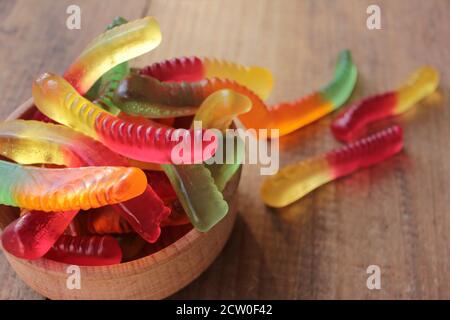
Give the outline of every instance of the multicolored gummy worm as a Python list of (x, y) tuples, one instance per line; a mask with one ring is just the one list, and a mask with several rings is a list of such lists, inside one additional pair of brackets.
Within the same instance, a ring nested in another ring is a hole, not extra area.
[(274, 207), (283, 207), (289, 205), (320, 186), (328, 182), (350, 174), (360, 169), (374, 165), (396, 154), (402, 150), (403, 146), (403, 133), (401, 127), (397, 126), (393, 126), (372, 135), (329, 152), (301, 162), (284, 167), (276, 174), (267, 178), (263, 183), (261, 190), (261, 195), (264, 202), (268, 205)]
[(85, 134), (99, 141), (112, 150), (124, 156), (138, 160), (156, 163), (174, 163), (174, 148), (180, 149), (188, 154), (182, 159), (186, 159), (187, 163), (192, 163), (210, 158), (215, 152), (217, 145), (217, 137), (212, 133), (208, 136), (204, 130), (197, 130), (176, 129), (168, 127), (158, 127), (126, 121), (111, 114), (94, 104), (77, 93), (65, 79), (53, 74), (45, 73), (34, 81), (32, 90), (34, 101), (39, 110), (50, 118)]
[(82, 96), (88, 91), (100, 77), (115, 66), (146, 53), (157, 47), (160, 43), (162, 38), (158, 22), (152, 17), (146, 17), (144, 18), (117, 26), (108, 30), (97, 37), (90, 43), (64, 74), (64, 77)]
[(274, 81), (271, 73), (268, 69), (256, 66), (245, 66), (230, 61), (211, 58), (201, 58), (193, 56), (191, 57), (182, 57), (174, 58), (155, 63), (139, 70), (139, 74), (149, 76), (165, 82), (194, 82), (202, 80), (206, 78), (220, 78), (232, 80), (248, 88), (264, 100), (269, 96), (272, 90)]
[(115, 167), (92, 167), (52, 169), (23, 166), (0, 160), (0, 174), (2, 181), (0, 188), (0, 204), (24, 208), (32, 210), (53, 211), (85, 210), (111, 204), (119, 203), (133, 198), (143, 193), (147, 185), (147, 180), (143, 171), (137, 168)]
[(185, 115), (194, 114), (198, 106), (213, 92), (223, 89), (229, 89), (249, 97), (252, 102), (252, 110), (239, 116), (239, 120), (248, 128), (257, 129), (268, 129), (268, 137), (272, 136), (271, 129), (278, 129), (281, 136), (289, 133), (311, 123), (338, 108), (346, 101), (352, 92), (356, 82), (357, 70), (353, 62), (349, 51), (345, 50), (339, 54), (334, 80), (317, 92), (293, 102), (280, 103), (272, 106), (267, 105), (251, 90), (239, 83), (228, 79), (216, 78), (209, 78), (196, 82), (184, 82), (180, 83), (168, 82), (162, 82), (155, 78), (147, 76), (132, 74), (121, 82), (116, 90), (115, 103), (122, 111), (131, 114), (157, 118), (171, 117), (175, 116), (174, 112)]
[(434, 92), (438, 86), (439, 80), (438, 71), (431, 67), (426, 66), (419, 69), (412, 74), (407, 82), (396, 90), (369, 97), (354, 103), (337, 116), (331, 126), (332, 132), (336, 139), (343, 141), (350, 141), (362, 136), (367, 132), (369, 125), (380, 120), (403, 113), (409, 110), (419, 101)]

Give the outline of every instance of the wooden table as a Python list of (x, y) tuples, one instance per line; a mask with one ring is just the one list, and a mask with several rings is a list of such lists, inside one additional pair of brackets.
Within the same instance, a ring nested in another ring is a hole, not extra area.
[[(405, 128), (406, 149), (404, 153), (376, 167), (329, 184), (279, 212), (266, 208), (259, 199), (258, 190), (262, 179), (258, 166), (246, 166), (240, 190), (240, 214), (230, 241), (219, 258), (199, 279), (177, 294), (176, 298), (377, 299), (382, 298), (407, 299), (450, 298), (449, 278), (450, 208), (450, 110), (449, 105), (450, 67), (450, 2), (445, 0), (424, 1), (253, 1), (171, 0), (98, 1), (0, 0), (0, 118), (4, 118), (31, 95), (31, 82), (40, 72), (49, 71), (62, 73), (92, 37), (101, 32), (117, 14), (132, 20), (147, 15), (156, 16), (162, 25), (163, 41), (160, 47), (137, 61), (140, 65), (170, 57), (186, 55), (214, 56), (243, 63), (266, 66), (273, 71), (277, 82), (270, 102), (299, 97), (315, 90), (331, 78), (337, 54), (343, 48), (350, 48), (359, 69), (358, 83), (352, 99), (394, 88), (421, 64), (432, 64), (440, 70), (442, 79), (439, 91), (411, 112), (394, 120)], [(338, 144), (330, 134), (329, 125), (333, 115), (281, 139), (281, 165), (328, 150)], [(0, 299), (42, 299), (18, 279), (0, 253)], [(78, 4), (82, 11), (81, 30), (68, 30), (65, 25), (68, 4)], [(367, 30), (367, 6), (374, 2), (381, 7), (382, 30)], [(377, 264), (381, 269), (381, 290), (368, 290), (366, 267)]]

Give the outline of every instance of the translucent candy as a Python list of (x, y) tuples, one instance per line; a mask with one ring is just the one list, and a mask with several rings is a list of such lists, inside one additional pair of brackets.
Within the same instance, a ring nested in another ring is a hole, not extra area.
[(161, 81), (171, 82), (178, 82), (185, 81), (190, 82), (195, 81), (199, 81), (205, 78), (220, 78), (232, 80), (246, 87), (257, 94), (261, 99), (265, 100), (269, 95), (273, 87), (273, 77), (269, 70), (257, 66), (249, 67), (237, 64), (229, 61), (211, 58), (199, 58), (194, 56), (192, 57), (185, 57), (175, 58), (158, 62), (144, 68), (139, 71), (141, 75), (145, 75), (153, 77)]
[(145, 18), (133, 21), (111, 29), (102, 34), (93, 40), (64, 74), (64, 78), (72, 84), (81, 95), (85, 94), (99, 78), (109, 70), (121, 63), (132, 59), (150, 51), (157, 47), (161, 41), (161, 34), (159, 26), (156, 20), (150, 16)]
[[(0, 154), (22, 164), (55, 164), (70, 167), (95, 166), (129, 166), (127, 160), (113, 152), (98, 142), (84, 135), (64, 126), (45, 123), (34, 121), (17, 120), (0, 123)], [(148, 185), (142, 194), (132, 199), (113, 206), (114, 209), (124, 217), (143, 238), (150, 242), (156, 241), (160, 233), (160, 224), (169, 214), (170, 210)]]
[(243, 94), (236, 93), (231, 90), (220, 90), (213, 93), (208, 97), (206, 98), (197, 111), (194, 117), (193, 121), (200, 121), (203, 128), (213, 128), (222, 131), (224, 131), (229, 128), (234, 118), (251, 110), (252, 106), (251, 100)]
[(93, 208), (125, 201), (143, 193), (147, 185), (145, 174), (140, 169), (120, 167), (93, 167), (58, 169), (51, 169), (31, 167), (26, 167), (0, 160), (0, 174), (2, 181), (0, 188), (0, 204), (19, 207), (31, 210), (54, 211), (66, 211)]
[(367, 131), (369, 126), (376, 121), (403, 113), (413, 107), (416, 103), (436, 90), (439, 80), (439, 76), (437, 70), (427, 66), (419, 69), (412, 75), (406, 83), (395, 91), (369, 97), (354, 103), (340, 114), (333, 122), (331, 128), (333, 134), (338, 140), (345, 141), (350, 141), (364, 135)]
[(227, 214), (228, 210), (228, 205), (221, 193), (217, 188), (209, 171), (204, 165), (200, 164), (194, 165), (162, 165), (162, 166), (175, 190), (182, 205), (194, 227), (200, 231), (205, 232), (209, 230)]
[[(126, 113), (151, 117), (163, 117), (168, 110), (164, 109), (178, 107), (184, 110), (179, 112), (193, 113), (192, 107), (198, 107), (211, 93), (223, 89), (230, 89), (236, 92), (247, 96), (252, 102), (252, 110), (239, 116), (239, 120), (248, 128), (258, 129), (279, 129), (279, 134), (284, 135), (311, 123), (341, 106), (350, 95), (356, 82), (357, 72), (349, 51), (343, 51), (339, 56), (334, 79), (330, 84), (317, 92), (293, 102), (280, 103), (269, 107), (252, 91), (232, 80), (216, 78), (205, 79), (198, 82), (168, 83), (147, 76), (131, 75), (122, 81), (117, 89), (114, 101), (118, 107)], [(272, 132), (269, 130), (268, 134), (269, 138)]]
[(290, 204), (322, 185), (328, 182), (356, 171), (376, 164), (400, 152), (403, 147), (403, 137), (402, 130), (399, 126), (394, 126), (347, 145), (332, 151), (305, 161), (287, 166), (283, 168), (276, 174), (267, 178), (264, 182), (261, 189), (261, 195), (264, 202), (268, 205), (274, 207), (282, 207)]
[(118, 242), (116, 239), (110, 236), (72, 236), (62, 235), (46, 255), (46, 258), (67, 264), (82, 266), (97, 266), (112, 265), (120, 263), (122, 258), (122, 252)]
[[(209, 230), (223, 218), (228, 213), (228, 204), (224, 200), (221, 192), (227, 182), (240, 166), (241, 162), (230, 164), (222, 164), (212, 165), (212, 167), (217, 177), (213, 178), (210, 171), (204, 164), (175, 166), (173, 165), (161, 165), (169, 178), (181, 204), (195, 228), (204, 232)], [(220, 90), (210, 95), (201, 105), (194, 119), (201, 122), (202, 126), (206, 128), (215, 128), (223, 131), (229, 127), (234, 117), (240, 114), (247, 112), (251, 109), (251, 101), (247, 97), (229, 90)], [(172, 225), (176, 225), (172, 221)]]
[(127, 157), (147, 162), (160, 163), (173, 163), (172, 152), (176, 148), (183, 149), (186, 153), (184, 159), (186, 163), (193, 163), (199, 159), (204, 161), (213, 154), (218, 142), (212, 134), (210, 139), (204, 139), (204, 130), (191, 130), (157, 127), (125, 121), (103, 110), (78, 94), (63, 78), (50, 74), (42, 74), (33, 84), (33, 95), (35, 103), (39, 110), (51, 118), (91, 137), (101, 142), (112, 150)]
[(25, 259), (39, 259), (47, 253), (67, 227), (78, 212), (76, 211), (56, 212), (52, 213), (40, 211), (28, 211), (6, 227), (2, 234), (2, 245), (5, 250), (17, 257)]

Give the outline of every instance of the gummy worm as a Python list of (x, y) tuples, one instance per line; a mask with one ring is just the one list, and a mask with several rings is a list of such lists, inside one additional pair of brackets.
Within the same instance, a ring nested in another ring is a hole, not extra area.
[(66, 229), (72, 220), (78, 212), (76, 209), (75, 211), (70, 211), (50, 213), (49, 212), (37, 211), (28, 212), (8, 225), (2, 233), (2, 245), (5, 250), (17, 257), (24, 259), (37, 259), (45, 255)]
[[(191, 108), (199, 105), (212, 93), (221, 89), (230, 89), (246, 96), (252, 101), (252, 110), (239, 116), (239, 120), (248, 128), (259, 129), (269, 129), (267, 136), (272, 137), (271, 129), (279, 129), (279, 136), (284, 135), (311, 123), (341, 106), (349, 97), (356, 82), (357, 70), (352, 61), (350, 52), (346, 50), (340, 53), (333, 81), (318, 92), (293, 102), (280, 103), (270, 107), (266, 105), (255, 93), (243, 86), (231, 80), (215, 78), (189, 83), (168, 83), (146, 76), (141, 76), (133, 74), (122, 80), (116, 92), (114, 101), (121, 110), (127, 113), (152, 117), (163, 117), (165, 110), (160, 108), (162, 104), (171, 108), (176, 107), (182, 107)], [(143, 97), (139, 100), (133, 100), (135, 97)]]
[(213, 128), (223, 132), (229, 128), (234, 118), (242, 114), (249, 112), (252, 108), (252, 102), (247, 96), (234, 92), (231, 90), (224, 89), (215, 92), (206, 98), (198, 109), (194, 117), (193, 121), (201, 121), (202, 127), (207, 128)]
[(395, 91), (392, 91), (381, 94), (368, 97), (353, 104), (338, 115), (331, 125), (332, 132), (336, 139), (343, 141), (351, 141), (365, 134), (370, 124), (385, 118), (401, 114), (412, 108), (416, 103), (436, 90), (439, 80), (439, 76), (437, 71), (431, 67), (426, 66), (419, 69), (411, 75), (408, 81)]
[(93, 235), (85, 236), (74, 236), (62, 235), (45, 256), (46, 258), (67, 264), (83, 266), (99, 266), (112, 265), (120, 263), (122, 259), (122, 251), (117, 240), (110, 236), (97, 236)]
[[(95, 140), (64, 126), (45, 123), (37, 121), (14, 120), (0, 123), (0, 154), (22, 164), (50, 164), (63, 165), (69, 167), (98, 166), (128, 166), (127, 160), (113, 152)], [(141, 195), (122, 203), (113, 205), (114, 209), (129, 222), (134, 229), (146, 240), (154, 243), (160, 235), (160, 223), (169, 215), (170, 211), (151, 187), (147, 187)]]
[(0, 174), (2, 181), (0, 188), (0, 204), (19, 207), (32, 210), (53, 211), (66, 211), (93, 208), (125, 201), (133, 198), (143, 193), (147, 184), (146, 176), (140, 169), (120, 167), (90, 167), (59, 169), (52, 169), (23, 166), (0, 160)]
[[(97, 104), (106, 110), (116, 115), (120, 112), (120, 108), (119, 110), (112, 101), (112, 98), (115, 90), (116, 90), (119, 83), (125, 76), (129, 74), (130, 70), (129, 66), (128, 61), (122, 63), (117, 65), (107, 72), (100, 77), (91, 89), (97, 89), (96, 93), (95, 91), (91, 93), (90, 89), (86, 96), (89, 100), (95, 100), (94, 103)], [(106, 29), (109, 30), (119, 26), (127, 23), (127, 20), (121, 17), (116, 17), (113, 21)]]
[(273, 77), (270, 71), (264, 68), (255, 66), (249, 67), (234, 63), (229, 61), (211, 58), (201, 58), (194, 56), (190, 57), (184, 57), (174, 58), (155, 63), (139, 70), (139, 74), (153, 77), (161, 81), (170, 82), (180, 82), (185, 81), (190, 82), (199, 81), (205, 78), (223, 78), (235, 81), (253, 91), (263, 100), (267, 98), (272, 90), (273, 86)]
[(376, 164), (400, 152), (403, 147), (403, 136), (402, 129), (398, 126), (394, 126), (324, 154), (299, 163), (289, 165), (283, 168), (276, 174), (266, 179), (263, 183), (261, 190), (261, 195), (264, 202), (268, 205), (274, 207), (282, 207), (288, 205), (301, 198), (308, 193), (322, 185), (328, 182), (349, 174), (359, 169), (368, 167)]
[[(190, 130), (159, 127), (131, 122), (121, 119), (105, 111), (81, 96), (71, 87), (69, 83), (59, 76), (50, 74), (43, 74), (34, 82), (32, 91), (35, 104), (41, 112), (56, 121), (83, 133), (99, 141), (112, 150), (127, 157), (147, 162), (160, 163), (172, 163), (172, 151), (179, 149), (186, 151), (185, 163), (195, 163), (199, 157), (205, 160), (213, 154), (217, 146), (217, 137), (211, 134), (210, 139), (204, 138), (204, 130)], [(191, 145), (195, 148), (194, 152), (189, 152)]]
[(100, 77), (115, 66), (121, 63), (132, 59), (150, 51), (157, 47), (161, 41), (161, 35), (160, 28), (156, 20), (151, 17), (146, 17), (113, 28), (105, 32), (94, 39), (68, 69), (64, 75), (65, 79), (72, 84), (75, 89), (83, 96)]

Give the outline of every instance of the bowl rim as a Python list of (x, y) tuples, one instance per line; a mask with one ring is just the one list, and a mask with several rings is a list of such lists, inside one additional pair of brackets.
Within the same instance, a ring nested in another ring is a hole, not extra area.
[[(187, 246), (204, 237), (207, 236), (208, 232), (201, 232), (193, 227), (192, 229), (174, 242), (160, 250), (143, 257), (133, 260), (113, 265), (99, 266), (78, 266), (81, 270), (97, 272), (108, 269), (109, 271), (113, 268), (123, 268), (122, 270), (133, 270), (133, 274), (146, 272), (146, 268), (138, 268), (138, 266), (149, 260), (153, 260), (160, 266), (168, 263)], [(25, 264), (29, 264), (35, 267), (41, 267), (45, 265), (46, 268), (59, 268), (70, 265), (65, 263), (59, 262), (42, 257), (38, 259), (34, 260), (21, 259), (10, 254), (5, 250), (0, 243), (0, 248), (8, 255)], [(3, 121), (13, 120), (18, 119), (25, 114), (28, 110), (34, 106), (33, 98), (30, 98), (24, 102), (10, 114)], [(229, 216), (227, 215), (219, 222), (221, 222)], [(122, 267), (129, 267), (133, 266), (137, 268), (124, 268)], [(139, 269), (139, 273), (135, 271)], [(125, 271), (124, 273), (129, 273)]]

